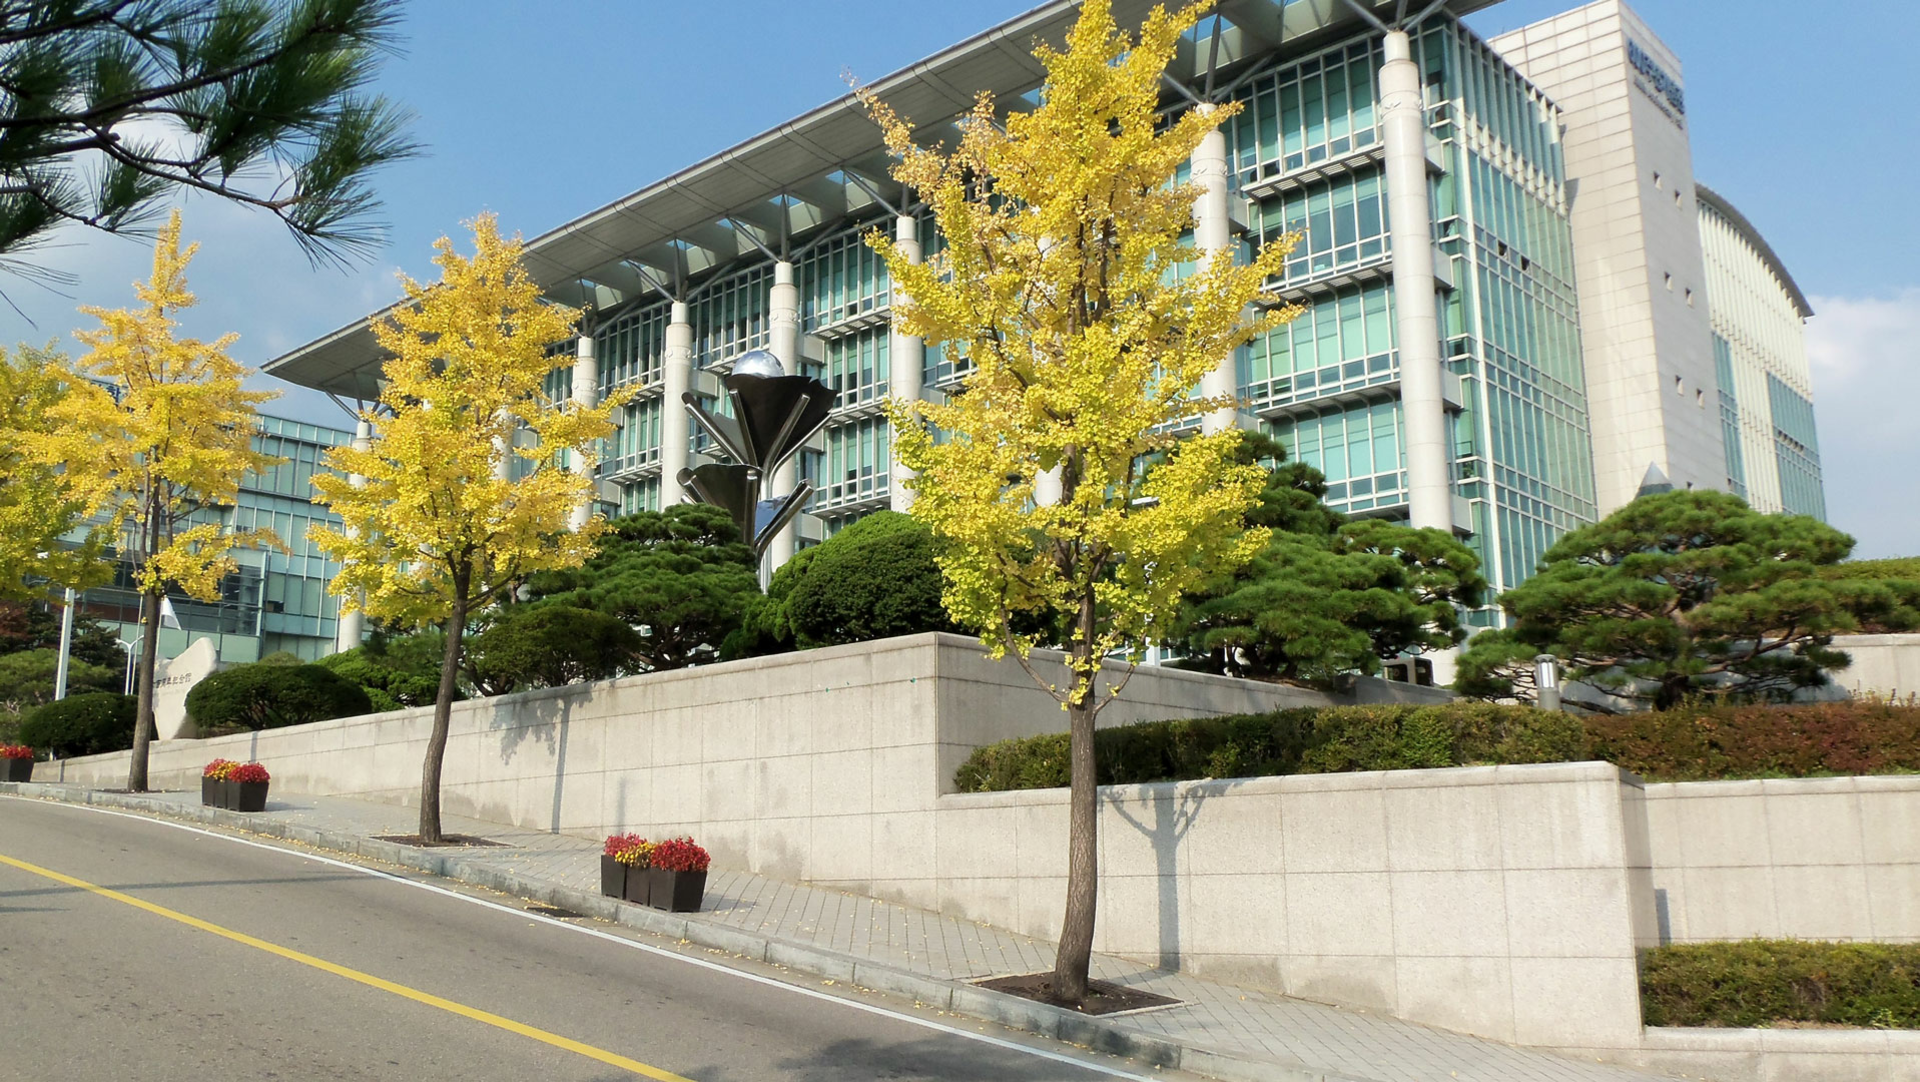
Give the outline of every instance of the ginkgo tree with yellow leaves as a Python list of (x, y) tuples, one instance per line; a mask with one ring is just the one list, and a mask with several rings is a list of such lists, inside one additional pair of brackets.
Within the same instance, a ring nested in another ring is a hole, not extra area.
[(242, 477), (284, 461), (256, 450), (257, 407), (278, 394), (244, 388), (251, 371), (228, 354), (238, 335), (229, 334), (210, 342), (178, 335), (178, 314), (197, 303), (184, 274), (199, 245), (180, 246), (181, 218), (176, 210), (157, 237), (150, 280), (135, 285), (139, 306), (124, 309), (80, 308), (101, 325), (74, 333), (90, 350), (76, 361), (77, 371), (111, 388), (74, 388), (48, 411), (59, 423), (42, 446), (43, 454), (112, 496), (104, 513), (117, 527), (122, 559), (130, 563), (141, 596), (136, 723), (127, 787), (135, 792), (147, 789), (148, 751), (153, 719), (153, 691), (163, 597), (170, 585), (203, 600), (218, 600), (223, 579), (236, 570), (235, 547), (279, 545), (271, 531), (235, 529), (226, 512), (236, 504)]
[[(574, 361), (548, 348), (574, 338), (580, 310), (546, 302), (521, 265), (522, 242), (502, 237), (491, 214), (473, 220), (475, 254), (464, 257), (446, 237), (436, 243), (440, 282), (426, 286), (403, 276), (405, 298), (390, 314), (371, 323), (378, 344), (388, 355), (380, 401), (360, 415), (376, 429), (369, 448), (335, 447), (326, 460), (337, 475), (315, 475), (316, 501), (341, 517), (343, 528), (310, 530), (312, 543), (343, 566), (329, 587), (343, 606), (400, 626), (444, 625), (446, 647), (423, 770), (418, 835), (424, 844), (441, 842), (440, 778), (467, 625), (474, 615), (537, 572), (578, 566), (593, 553), (605, 519), (594, 515), (578, 531), (568, 528), (574, 509), (590, 499), (597, 441), (612, 433), (611, 413), (629, 394), (612, 394), (595, 406), (551, 398), (544, 390), (549, 373)], [(569, 463), (583, 459), (588, 470), (576, 473)]]
[(84, 589), (105, 579), (112, 572), (104, 551), (113, 542), (118, 523), (104, 516), (114, 494), (108, 479), (98, 471), (69, 467), (69, 462), (97, 457), (89, 445), (106, 437), (94, 427), (75, 431), (67, 417), (72, 414), (105, 416), (113, 406), (106, 391), (77, 374), (66, 357), (51, 348), (22, 347), (12, 353), (0, 347), (0, 597), (37, 597), (60, 588)]
[[(1265, 544), (1264, 531), (1240, 526), (1263, 483), (1263, 470), (1231, 461), (1236, 432), (1170, 436), (1181, 420), (1233, 402), (1193, 396), (1203, 377), (1287, 314), (1249, 315), (1265, 279), (1280, 270), (1286, 244), (1271, 245), (1246, 264), (1224, 257), (1201, 261), (1182, 235), (1194, 225), (1195, 186), (1173, 182), (1206, 134), (1234, 114), (1234, 106), (1190, 110), (1168, 124), (1159, 116), (1161, 75), (1200, 10), (1153, 11), (1136, 37), (1120, 30), (1103, 0), (1088, 0), (1063, 49), (1037, 48), (1046, 76), (1038, 107), (998, 122), (992, 99), (980, 96), (952, 152), (915, 145), (910, 123), (870, 95), (867, 103), (897, 161), (893, 175), (927, 200), (947, 243), (939, 257), (916, 265), (880, 233), (870, 238), (908, 302), (896, 311), (905, 332), (941, 342), (972, 367), (959, 392), (946, 403), (892, 403), (897, 456), (912, 471), (913, 508), (942, 542), (943, 602), (958, 622), (977, 629), (993, 657), (1013, 654), (1069, 715), (1071, 783), (1067, 898), (1050, 996), (1074, 1004), (1086, 998), (1097, 894), (1097, 805), (1093, 737), (1097, 713), (1117, 696), (1146, 648), (1168, 632), (1183, 596), (1205, 577), (1243, 564)], [(1066, 669), (1036, 669), (1029, 651), (1052, 642), (1064, 647)]]

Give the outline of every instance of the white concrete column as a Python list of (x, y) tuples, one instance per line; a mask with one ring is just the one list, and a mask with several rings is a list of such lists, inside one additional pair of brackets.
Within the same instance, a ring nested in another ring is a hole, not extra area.
[(673, 300), (663, 342), (663, 398), (660, 430), (661, 454), (660, 509), (664, 510), (683, 502), (686, 492), (678, 479), (679, 471), (688, 466), (691, 418), (681, 397), (691, 388), (693, 364), (693, 337), (687, 303)]
[[(922, 397), (924, 382), (924, 341), (921, 337), (903, 334), (899, 329), (899, 316), (909, 300), (901, 284), (896, 280), (890, 285), (890, 305), (893, 317), (889, 333), (890, 396), (903, 401), (917, 401)], [(890, 467), (889, 506), (892, 511), (905, 512), (912, 506), (913, 493), (904, 483), (914, 474), (890, 453), (895, 441), (889, 439)], [(911, 215), (898, 215), (895, 224), (895, 248), (912, 264), (921, 264), (923, 255), (918, 236), (918, 223)]]
[(1393, 284), (1411, 524), (1423, 528), (1452, 529), (1450, 451), (1446, 435), (1426, 154), (1427, 133), (1419, 66), (1412, 60), (1409, 35), (1396, 29), (1385, 36), (1385, 61), (1380, 72), (1382, 128), (1391, 231)]
[[(1190, 159), (1191, 181), (1200, 190), (1194, 205), (1194, 232), (1198, 269), (1204, 269), (1216, 258), (1231, 259), (1231, 233), (1227, 142), (1224, 131), (1217, 128), (1205, 135)], [(1230, 352), (1215, 369), (1202, 378), (1199, 392), (1206, 397), (1233, 396), (1238, 388), (1234, 357)], [(1202, 419), (1202, 431), (1210, 434), (1233, 427), (1235, 409), (1225, 408), (1209, 411)], [(1211, 112), (1214, 106), (1204, 103), (1194, 108)]]
[[(352, 612), (337, 612), (335, 653), (343, 652), (361, 645), (365, 630), (365, 614), (357, 610)], [(352, 446), (355, 451), (366, 452), (371, 448), (372, 426), (367, 420), (362, 419), (357, 422)], [(356, 488), (364, 487), (367, 479), (363, 474), (349, 474), (349, 484)], [(350, 537), (357, 532), (349, 525), (345, 530)]]
[[(598, 403), (598, 373), (593, 335), (589, 331), (581, 333), (577, 339), (576, 358), (572, 376), (571, 397), (575, 405), (583, 409), (593, 408)], [(583, 528), (591, 519), (593, 513), (594, 495), (590, 488), (584, 499), (574, 509), (570, 517), (570, 528), (577, 531)], [(595, 476), (586, 459), (577, 453), (571, 456), (573, 471), (592, 482)]]
[[(795, 279), (795, 266), (788, 260), (779, 260), (774, 265), (774, 281), (769, 294), (769, 349), (780, 362), (785, 373), (793, 376), (800, 373), (800, 332), (799, 295)], [(792, 557), (796, 549), (795, 529), (790, 523), (771, 542), (768, 553), (771, 568), (777, 569)], [(796, 487), (798, 475), (796, 454), (776, 470), (769, 496), (783, 497)]]

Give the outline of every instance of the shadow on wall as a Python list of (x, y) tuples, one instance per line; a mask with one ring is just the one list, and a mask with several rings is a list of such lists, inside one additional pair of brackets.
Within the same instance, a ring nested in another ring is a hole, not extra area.
[(498, 735), (499, 762), (503, 767), (510, 766), (524, 743), (534, 739), (547, 749), (552, 759), (552, 792), (547, 831), (554, 834), (561, 832), (563, 798), (568, 775), (568, 742), (574, 706), (592, 694), (593, 684), (581, 683), (557, 689), (558, 693), (516, 702), (510, 696), (492, 699), (488, 728)]
[(1150, 794), (1151, 822), (1130, 812), (1127, 798), (1115, 795), (1110, 787), (1102, 787), (1101, 799), (1130, 827), (1149, 842), (1153, 855), (1157, 881), (1156, 896), (1158, 919), (1157, 944), (1157, 966), (1167, 969), (1180, 969), (1181, 920), (1178, 867), (1179, 848), (1188, 834), (1198, 822), (1202, 807), (1211, 797), (1231, 791), (1235, 784), (1230, 782), (1218, 787), (1209, 786), (1205, 792), (1194, 786), (1177, 792), (1172, 785)]

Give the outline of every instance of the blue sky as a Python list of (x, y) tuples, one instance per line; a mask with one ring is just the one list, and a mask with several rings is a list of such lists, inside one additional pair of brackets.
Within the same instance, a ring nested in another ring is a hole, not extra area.
[[(386, 170), (377, 181), (391, 226), (389, 245), (374, 261), (347, 271), (311, 268), (272, 220), (203, 198), (186, 201), (186, 234), (205, 243), (191, 279), (203, 302), (185, 322), (192, 334), (241, 333), (235, 355), (255, 365), (370, 312), (395, 296), (394, 270), (429, 276), (432, 241), (484, 208), (498, 213), (505, 228), (533, 236), (844, 93), (843, 70), (871, 80), (1031, 7), (1029, 0), (772, 2), (731, 0), (685, 5), (619, 0), (418, 0), (407, 7), (405, 54), (385, 65), (380, 89), (417, 113), (413, 134), (429, 148), (423, 158)], [(1920, 401), (1920, 221), (1911, 192), (1920, 161), (1920, 124), (1906, 106), (1920, 91), (1920, 74), (1906, 50), (1920, 34), (1920, 6), (1894, 0), (1861, 0), (1820, 10), (1774, 1), (1641, 0), (1633, 6), (1683, 60), (1697, 177), (1726, 195), (1760, 227), (1812, 299), (1818, 314), (1808, 327), (1831, 519), (1860, 538), (1859, 556), (1920, 553), (1920, 428), (1906, 416)], [(0, 309), (0, 341), (63, 339), (78, 322), (75, 304), (125, 305), (150, 256), (140, 243), (69, 230), (41, 260), (81, 276), (65, 297), (16, 281), (0, 283), (33, 323)], [(1468, 19), (1488, 37), (1569, 8), (1568, 0), (1508, 0)], [(275, 411), (339, 425), (345, 416), (323, 398), (294, 391)]]

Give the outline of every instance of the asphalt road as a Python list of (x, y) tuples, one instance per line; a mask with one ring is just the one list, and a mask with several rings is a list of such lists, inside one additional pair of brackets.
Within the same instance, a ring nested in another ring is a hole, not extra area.
[[(224, 1079), (601, 1082), (639, 1077), (706, 1082), (910, 1080), (1042, 1082), (1177, 1076), (919, 1009), (899, 998), (829, 989), (879, 1012), (793, 991), (772, 968), (691, 951), (726, 967), (709, 968), (634, 946), (664, 943), (593, 921), (560, 923), (531, 919), (514, 899), (435, 882), (446, 894), (333, 864), (292, 849), (255, 845), (154, 821), (23, 799), (0, 798), (0, 1078), (52, 1082), (120, 1077), (160, 1082)], [(1014, 1048), (974, 1040), (955, 1030), (988, 1035)]]

